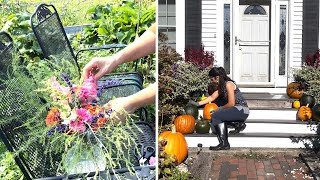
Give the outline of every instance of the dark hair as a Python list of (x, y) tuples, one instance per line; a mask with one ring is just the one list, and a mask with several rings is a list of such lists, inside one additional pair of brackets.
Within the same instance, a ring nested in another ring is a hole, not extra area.
[(213, 94), (217, 89), (217, 86), (215, 84), (211, 83), (209, 83), (208, 86), (208, 92), (209, 96)]
[(222, 67), (213, 67), (209, 72), (209, 77), (214, 77), (219, 76), (219, 85), (217, 87), (219, 94), (219, 96), (222, 96), (226, 98), (227, 95), (223, 93), (223, 88), (225, 88), (227, 80), (228, 81), (234, 81), (232, 80), (228, 77), (226, 72), (224, 68)]

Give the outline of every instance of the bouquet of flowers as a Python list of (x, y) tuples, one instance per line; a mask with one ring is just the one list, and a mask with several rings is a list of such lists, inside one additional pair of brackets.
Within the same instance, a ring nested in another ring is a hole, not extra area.
[(111, 114), (113, 110), (112, 109), (106, 110), (98, 105), (98, 97), (103, 89), (109, 87), (120, 85), (122, 81), (113, 80), (107, 81), (105, 86), (101, 87), (97, 91), (97, 85), (94, 81), (94, 76), (92, 75), (84, 81), (82, 85), (76, 85), (72, 84), (66, 74), (62, 74), (62, 77), (68, 86), (64, 86), (60, 84), (55, 76), (48, 79), (46, 83), (47, 87), (44, 91), (50, 92), (50, 96), (52, 99), (51, 105), (53, 106), (49, 111), (46, 117), (45, 121), (47, 126), (51, 128), (48, 132), (48, 136), (49, 135), (55, 132), (72, 134), (73, 133), (83, 133), (89, 130), (95, 132), (100, 128), (104, 127)]
[[(139, 138), (133, 129), (140, 129), (132, 121), (131, 115), (126, 116), (126, 121), (121, 123), (112, 119), (117, 112), (111, 109), (106, 109), (99, 103), (103, 93), (107, 93), (110, 87), (121, 85), (123, 81), (110, 79), (98, 84), (94, 80), (93, 75), (83, 81), (78, 79), (70, 69), (70, 63), (63, 66), (64, 62), (62, 60), (57, 68), (48, 61), (39, 62), (34, 64), (35, 67), (28, 67), (28, 73), (25, 73), (25, 69), (21, 69), (17, 66), (13, 76), (7, 80), (3, 80), (2, 83), (4, 90), (0, 89), (0, 124), (11, 128), (13, 123), (16, 127), (11, 131), (19, 131), (19, 145), (15, 155), (23, 152), (25, 158), (32, 158), (37, 161), (40, 160), (54, 170), (54, 174), (46, 173), (51, 176), (76, 173), (97, 172), (105, 169), (112, 170), (119, 168), (126, 167), (131, 171), (136, 166), (132, 160), (131, 151), (138, 144), (134, 141)], [(39, 163), (31, 163), (29, 169), (37, 170), (44, 167)], [(66, 75), (71, 74), (72, 79)]]

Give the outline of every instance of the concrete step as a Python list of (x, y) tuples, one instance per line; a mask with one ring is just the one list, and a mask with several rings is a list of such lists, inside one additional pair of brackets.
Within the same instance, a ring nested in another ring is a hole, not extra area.
[(292, 108), (292, 102), (298, 99), (296, 99), (288, 97), (286, 94), (279, 94), (259, 93), (244, 93), (243, 95), (246, 100), (248, 104), (249, 108), (268, 108), (272, 109), (281, 108)]
[[(260, 109), (250, 109), (250, 113), (248, 119), (254, 119), (275, 120), (273, 119), (280, 120), (296, 120), (297, 109), (292, 108), (288, 109), (282, 108), (284, 109), (266, 109), (262, 108)], [(203, 115), (203, 109), (199, 109), (199, 119), (201, 115), (202, 117)]]
[[(230, 135), (229, 140), (229, 141), (231, 148), (237, 147), (244, 148), (242, 147), (251, 148), (305, 148), (305, 143), (308, 141), (309, 137), (302, 134), (298, 135), (297, 137), (296, 134), (285, 135), (281, 134), (264, 134), (268, 136), (262, 136), (262, 134), (246, 134), (246, 136), (245, 137), (243, 133), (241, 136), (234, 136)], [(210, 137), (208, 133), (208, 136), (191, 136), (189, 135), (185, 136), (185, 138), (188, 144), (188, 147), (197, 147), (198, 144), (202, 144), (203, 148), (204, 147), (214, 146), (218, 144), (218, 141), (216, 136), (211, 134)], [(292, 136), (290, 135), (295, 135), (295, 136), (290, 137)]]

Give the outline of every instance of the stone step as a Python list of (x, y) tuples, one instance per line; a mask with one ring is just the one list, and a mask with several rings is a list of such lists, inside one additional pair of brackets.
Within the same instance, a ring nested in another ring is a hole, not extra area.
[[(296, 120), (296, 117), (297, 109), (292, 108), (288, 109), (282, 108), (284, 109), (271, 109), (267, 108), (269, 109), (250, 109), (250, 113), (248, 119), (255, 119), (274, 120)], [(201, 115), (202, 117), (203, 115), (203, 109), (200, 108), (199, 111), (199, 119)]]
[(246, 100), (248, 104), (249, 108), (268, 108), (272, 109), (281, 108), (292, 108), (292, 102), (298, 99), (296, 99), (288, 97), (286, 94), (276, 94), (262, 93), (264, 94), (258, 93), (244, 93), (243, 95)]
[[(232, 148), (236, 147), (257, 148), (305, 148), (305, 143), (311, 142), (315, 135), (307, 134), (303, 134), (289, 133), (291, 134), (283, 133), (241, 133), (234, 135), (230, 134), (229, 138), (229, 142)], [(217, 145), (218, 141), (216, 135), (210, 134), (200, 134), (202, 135), (194, 134), (189, 134), (184, 136), (190, 148), (199, 146), (197, 145), (201, 143), (203, 147), (207, 147)]]

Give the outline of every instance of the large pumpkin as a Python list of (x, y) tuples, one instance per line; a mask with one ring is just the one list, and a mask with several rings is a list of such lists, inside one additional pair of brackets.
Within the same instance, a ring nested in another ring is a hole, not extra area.
[(305, 106), (301, 106), (298, 111), (298, 118), (302, 121), (306, 121), (311, 119), (312, 115), (312, 110), (307, 106), (309, 106), (308, 104)]
[(191, 104), (187, 104), (184, 109), (185, 113), (186, 114), (191, 115), (196, 119), (198, 118), (199, 112), (197, 106)]
[(312, 109), (312, 119), (316, 121), (320, 121), (320, 104), (315, 105)]
[(176, 156), (177, 160), (177, 164), (179, 164), (187, 157), (188, 151), (188, 145), (182, 133), (176, 132), (176, 129), (174, 125), (172, 128), (172, 131), (166, 131), (162, 133), (159, 135), (159, 139), (162, 138), (166, 139), (167, 141), (164, 151), (167, 154), (171, 154)]
[(288, 96), (292, 98), (300, 99), (302, 96), (304, 92), (304, 90), (299, 87), (301, 87), (300, 83), (294, 82), (290, 82), (292, 83), (288, 84), (287, 88), (287, 92), (286, 90)]
[(174, 124), (176, 128), (176, 131), (182, 133), (182, 134), (186, 134), (193, 133), (195, 128), (195, 118), (191, 115), (181, 115), (179, 116), (175, 119)]
[(210, 104), (206, 104), (204, 107), (203, 112), (203, 117), (208, 120), (211, 120), (211, 112), (217, 109), (219, 107), (214, 103), (208, 103)]
[(209, 133), (210, 129), (210, 125), (209, 121), (205, 120), (206, 119), (202, 119), (198, 121), (197, 122), (195, 128), (196, 133), (203, 134)]
[(309, 105), (308, 107), (312, 108), (314, 106), (315, 102), (315, 98), (313, 96), (305, 94), (303, 94), (299, 101), (300, 101), (300, 106), (306, 106), (308, 103)]

